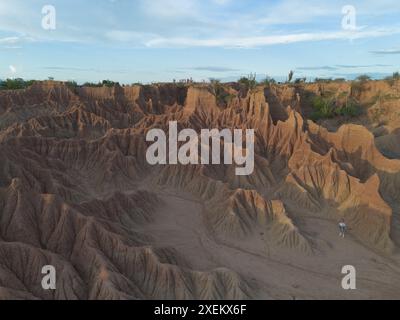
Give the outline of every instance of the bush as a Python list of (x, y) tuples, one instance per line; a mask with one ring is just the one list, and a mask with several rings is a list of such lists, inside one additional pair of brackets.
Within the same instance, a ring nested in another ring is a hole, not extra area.
[(324, 119), (329, 119), (336, 116), (355, 117), (361, 114), (361, 108), (359, 104), (354, 100), (350, 99), (346, 99), (345, 103), (339, 106), (338, 107), (335, 99), (329, 99), (321, 97), (315, 97), (312, 101), (312, 105), (313, 111), (310, 117), (313, 121)]
[(228, 106), (231, 101), (234, 97), (233, 95), (229, 94), (221, 83), (220, 80), (214, 79), (210, 79), (211, 84), (212, 86), (213, 94), (215, 95), (218, 107), (219, 106)]
[(362, 82), (360, 83), (366, 82), (371, 80), (371, 77), (367, 75), (361, 75), (357, 77), (356, 80), (357, 81)]
[(103, 84), (99, 83), (85, 82), (83, 85), (83, 87), (102, 87), (102, 85)]
[(108, 80), (104, 80), (101, 82), (96, 83), (88, 82), (84, 83), (83, 86), (86, 87), (104, 87), (102, 86), (111, 87), (117, 86), (121, 85), (117, 82), (115, 82)]
[(315, 78), (315, 82), (318, 83), (329, 83), (333, 81), (332, 78)]
[(4, 81), (0, 81), (0, 89), (3, 90), (18, 90), (27, 88), (33, 84), (34, 82), (34, 80), (32, 80), (26, 81), (21, 78), (18, 78), (14, 79), (7, 79)]
[(119, 82), (115, 82), (108, 80), (103, 80), (102, 82), (102, 86), (111, 87), (118, 86), (120, 85)]
[(65, 83), (69, 88), (74, 89), (78, 87), (78, 85), (76, 81), (68, 81)]
[(257, 85), (258, 84), (256, 80), (256, 74), (251, 74), (247, 77), (243, 77), (238, 80), (238, 83), (242, 85), (247, 89), (245, 90), (253, 90)]
[(273, 84), (276, 84), (277, 83), (275, 79), (268, 77), (266, 77), (261, 83), (267, 86), (269, 86)]
[(349, 100), (349, 99), (345, 102), (347, 103), (339, 108), (338, 107), (337, 114), (339, 115), (349, 117), (355, 117), (359, 115), (360, 115), (361, 111), (360, 105), (353, 100)]
[(321, 97), (316, 97), (312, 100), (312, 104), (313, 112), (310, 118), (315, 121), (322, 119), (332, 118), (334, 115), (334, 108), (332, 103), (328, 100)]
[(305, 78), (296, 78), (294, 82), (296, 84), (298, 84), (305, 83), (307, 79)]

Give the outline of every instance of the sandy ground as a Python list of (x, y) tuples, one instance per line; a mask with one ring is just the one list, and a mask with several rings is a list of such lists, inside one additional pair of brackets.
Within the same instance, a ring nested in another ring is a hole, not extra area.
[[(203, 204), (189, 195), (164, 192), (160, 194), (165, 203), (157, 214), (155, 223), (145, 227), (145, 232), (152, 235), (154, 241), (153, 245), (160, 247), (172, 247), (185, 259), (194, 270), (207, 271), (217, 268), (228, 268), (240, 274), (259, 290), (258, 299), (393, 299), (400, 298), (400, 261), (398, 255), (390, 258), (382, 256), (364, 246), (349, 234), (345, 239), (339, 238), (337, 225), (328, 220), (307, 216), (296, 218), (296, 224), (307, 237), (312, 238), (315, 245), (315, 254), (307, 255), (293, 251), (268, 247), (262, 233), (256, 233), (253, 237), (242, 240), (233, 239), (225, 240), (218, 239), (206, 226), (203, 217)], [(344, 265), (353, 265), (357, 271), (357, 290), (345, 291), (341, 285), (342, 277), (341, 270)]]

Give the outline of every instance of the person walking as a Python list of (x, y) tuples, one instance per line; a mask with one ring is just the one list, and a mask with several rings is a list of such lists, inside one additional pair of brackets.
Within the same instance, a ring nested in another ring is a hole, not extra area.
[(347, 229), (347, 226), (344, 219), (340, 219), (342, 220), (339, 223), (339, 229), (340, 231), (339, 236), (343, 238), (345, 238), (345, 234)]

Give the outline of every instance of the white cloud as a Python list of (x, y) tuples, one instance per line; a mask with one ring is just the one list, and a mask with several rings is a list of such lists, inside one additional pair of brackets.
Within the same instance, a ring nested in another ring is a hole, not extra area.
[(2, 44), (10, 45), (18, 43), (20, 39), (19, 37), (7, 37), (3, 38), (0, 38), (0, 44), (4, 45)]
[[(0, 31), (11, 33), (12, 37), (0, 39), (0, 46), (18, 47), (28, 41), (70, 41), (86, 43), (94, 42), (103, 43), (125, 42), (136, 46), (159, 47), (240, 47), (247, 48), (297, 42), (343, 39), (351, 38), (348, 33), (341, 30), (341, 4), (335, 1), (319, 0), (311, 0), (306, 3), (301, 0), (282, 0), (278, 2), (247, 2), (235, 0), (140, 0), (124, 5), (132, 10), (127, 21), (126, 14), (122, 1), (114, 1), (111, 11), (99, 4), (97, 9), (87, 15), (90, 6), (83, 7), (84, 9), (72, 15), (74, 9), (65, 6), (66, 1), (54, 0), (55, 6), (64, 14), (59, 17), (57, 32), (47, 32), (40, 28), (41, 4), (37, 1), (30, 2), (19, 0), (8, 1), (0, 0)], [(400, 11), (400, 2), (396, 0), (382, 0), (378, 3), (372, 0), (354, 1), (358, 14), (373, 15)], [(386, 36), (394, 33), (387, 29), (370, 28), (352, 34), (353, 39)], [(324, 24), (323, 18), (327, 16), (337, 19), (337, 27)], [(318, 32), (303, 23), (310, 22), (321, 24)], [(280, 33), (273, 34), (267, 30), (276, 29), (279, 24)], [(67, 21), (63, 17), (71, 17)], [(298, 24), (295, 29), (292, 24)]]
[(308, 42), (330, 40), (352, 40), (364, 38), (372, 38), (386, 36), (400, 33), (400, 29), (372, 29), (370, 30), (362, 30), (351, 32), (346, 31), (332, 32), (306, 33), (279, 35), (252, 37), (226, 38), (205, 39), (185, 38), (159, 38), (151, 40), (145, 44), (149, 47), (219, 47), (231, 47), (248, 48), (273, 45), (294, 43), (299, 42)]
[(397, 49), (393, 48), (391, 49), (385, 49), (372, 51), (372, 53), (376, 54), (385, 55), (391, 55), (400, 54), (400, 48)]

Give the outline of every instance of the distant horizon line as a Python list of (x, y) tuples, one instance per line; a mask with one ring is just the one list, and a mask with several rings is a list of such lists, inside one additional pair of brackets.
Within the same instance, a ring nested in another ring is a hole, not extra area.
[[(68, 83), (75, 83), (80, 86), (84, 86), (86, 84), (99, 85), (106, 81), (121, 85), (136, 85), (159, 84), (166, 83), (164, 84), (183, 83), (209, 83), (215, 80), (224, 83), (232, 83), (239, 82), (240, 79), (249, 77), (251, 74), (235, 77), (223, 78), (213, 77), (209, 77), (205, 79), (196, 80), (191, 77), (178, 79), (173, 79), (169, 81), (155, 81), (145, 82), (137, 81), (127, 82), (115, 81), (108, 78), (96, 81), (79, 81), (72, 79), (67, 80), (63, 79), (57, 79), (51, 76), (45, 79), (39, 79), (20, 77), (10, 77), (0, 78), (0, 83), (9, 80), (16, 80), (20, 79), (26, 82), (33, 81), (40, 81), (38, 82), (50, 81)], [(259, 83), (268, 80), (274, 81), (278, 83), (295, 83), (296, 80), (304, 80), (303, 83), (312, 83), (325, 80), (328, 81), (352, 81), (357, 80), (358, 77), (363, 76), (368, 76), (372, 80), (383, 80), (397, 73), (397, 70), (390, 73), (367, 73), (369, 72), (349, 74), (341, 76), (315, 76), (311, 77), (301, 76), (295, 77), (289, 82), (287, 76), (256, 76), (255, 80)]]

